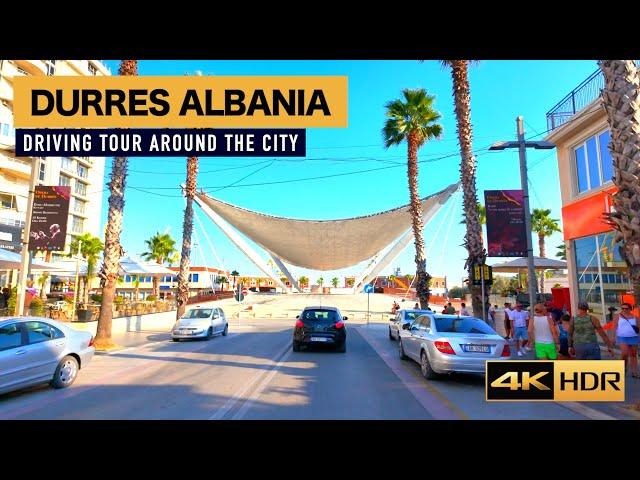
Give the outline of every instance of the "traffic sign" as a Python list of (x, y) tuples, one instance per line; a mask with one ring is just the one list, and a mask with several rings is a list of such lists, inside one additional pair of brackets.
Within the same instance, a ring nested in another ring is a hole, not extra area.
[(473, 264), (471, 269), (472, 285), (481, 285), (484, 276), (484, 281), (485, 285), (491, 285), (493, 282), (492, 271), (492, 267), (485, 264)]
[(373, 293), (374, 289), (373, 285), (369, 284), (368, 284), (364, 286), (364, 293), (371, 294), (369, 293)]

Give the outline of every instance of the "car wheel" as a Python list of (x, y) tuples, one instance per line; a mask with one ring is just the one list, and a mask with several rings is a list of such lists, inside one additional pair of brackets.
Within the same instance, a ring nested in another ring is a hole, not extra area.
[(395, 340), (395, 339), (392, 333), (391, 328), (389, 328), (389, 339), (393, 341)]
[(421, 351), (421, 363), (420, 361), (422, 375), (428, 380), (432, 380), (438, 378), (438, 374), (433, 370), (428, 360), (428, 357), (425, 350)]
[(226, 324), (222, 333), (223, 336), (227, 336), (228, 332), (228, 324)]
[(340, 353), (345, 353), (346, 351), (346, 340), (336, 347), (336, 351)]
[(402, 343), (401, 339), (399, 337), (398, 342), (399, 347), (398, 345), (399, 356), (401, 360), (408, 360), (409, 358), (405, 353)]
[(56, 369), (51, 383), (53, 387), (59, 389), (69, 387), (76, 379), (79, 368), (79, 364), (75, 357), (68, 355), (61, 360)]
[(178, 342), (181, 340), (177, 338), (172, 338), (172, 341), (174, 342)]
[(294, 352), (299, 352), (300, 350), (300, 343), (294, 340), (292, 344), (292, 348)]
[(213, 327), (209, 327), (208, 331), (207, 329), (207, 335), (203, 338), (207, 341), (211, 339), (213, 335)]

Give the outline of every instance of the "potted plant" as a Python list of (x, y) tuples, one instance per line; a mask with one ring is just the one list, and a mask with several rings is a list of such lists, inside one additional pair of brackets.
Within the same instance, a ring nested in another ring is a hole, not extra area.
[(78, 321), (83, 322), (87, 322), (91, 321), (92, 316), (92, 312), (84, 303), (80, 303), (77, 309), (76, 309), (78, 320)]

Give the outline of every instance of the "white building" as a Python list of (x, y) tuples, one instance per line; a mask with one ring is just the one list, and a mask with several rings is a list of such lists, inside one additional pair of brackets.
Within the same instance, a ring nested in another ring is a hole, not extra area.
[[(15, 157), (15, 132), (13, 118), (13, 83), (15, 78), (26, 75), (41, 76), (111, 75), (110, 71), (98, 60), (0, 60), (0, 232), (3, 241), (8, 241), (12, 233), (16, 235), (16, 227), (23, 228), (25, 223), (30, 174), (33, 167), (37, 168), (39, 185), (67, 185), (71, 187), (71, 199), (67, 229), (66, 250), (74, 237), (88, 232), (95, 236), (104, 237), (100, 227), (104, 181), (105, 157)], [(65, 254), (65, 252), (54, 252), (52, 260)]]

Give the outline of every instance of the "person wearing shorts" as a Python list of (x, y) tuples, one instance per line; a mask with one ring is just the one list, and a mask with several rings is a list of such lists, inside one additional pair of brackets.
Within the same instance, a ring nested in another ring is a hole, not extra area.
[(569, 351), (568, 335), (570, 324), (571, 316), (568, 314), (563, 314), (558, 325), (558, 330), (560, 342), (560, 350), (558, 351), (558, 355), (559, 359), (564, 360), (571, 358)]
[(514, 333), (513, 337), (516, 341), (517, 349), (517, 356), (523, 356), (532, 349), (529, 348), (524, 349), (524, 343), (528, 340), (527, 323), (529, 316), (529, 312), (522, 309), (522, 303), (516, 303), (516, 309), (509, 313), (512, 325), (512, 329)]
[(636, 318), (631, 312), (632, 308), (629, 303), (622, 303), (620, 313), (615, 315), (613, 320), (616, 333), (616, 338), (617, 342), (620, 346), (622, 358), (625, 362), (625, 369), (628, 365), (632, 378), (640, 378), (638, 371), (637, 352), (640, 338), (638, 331), (638, 322)]
[(510, 338), (512, 333), (511, 330), (511, 325), (510, 316), (509, 316), (512, 310), (511, 309), (511, 304), (507, 302), (507, 303), (504, 304), (504, 321), (505, 335), (505, 339), (509, 339)]
[(540, 360), (556, 360), (558, 351), (560, 347), (559, 335), (554, 321), (544, 305), (539, 303), (534, 306), (534, 315), (533, 320), (529, 322), (528, 333), (530, 343), (533, 343), (535, 350), (536, 358)]
[(569, 331), (569, 353), (578, 360), (601, 360), (600, 348), (597, 340), (596, 333), (598, 333), (608, 348), (610, 354), (613, 358), (613, 344), (602, 327), (598, 318), (588, 313), (589, 307), (587, 302), (581, 301), (578, 305), (578, 314), (574, 316), (571, 320)]

